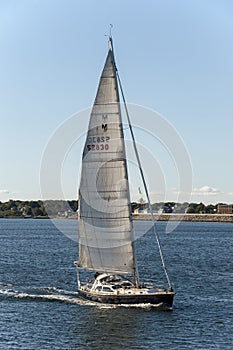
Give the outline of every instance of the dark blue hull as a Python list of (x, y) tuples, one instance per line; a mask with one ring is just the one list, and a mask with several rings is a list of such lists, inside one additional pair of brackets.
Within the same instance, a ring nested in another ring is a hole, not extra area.
[(173, 300), (175, 293), (173, 292), (160, 292), (144, 294), (125, 294), (111, 295), (109, 294), (105, 295), (96, 293), (92, 293), (88, 291), (83, 290), (79, 290), (79, 294), (81, 298), (91, 301), (100, 303), (109, 304), (119, 304), (117, 305), (124, 304), (150, 304), (158, 307), (165, 310), (171, 310), (173, 306)]

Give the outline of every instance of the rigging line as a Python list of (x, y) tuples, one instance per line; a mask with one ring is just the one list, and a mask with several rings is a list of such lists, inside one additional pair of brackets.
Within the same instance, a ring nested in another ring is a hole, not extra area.
[(149, 194), (144, 176), (140, 159), (136, 144), (136, 143), (133, 131), (125, 98), (119, 74), (117, 69), (115, 65), (116, 72), (122, 97), (125, 110), (129, 127), (133, 143), (135, 154), (138, 164), (142, 180), (146, 195), (147, 199), (153, 226), (154, 231), (161, 259), (162, 264), (168, 284), (168, 285), (171, 291), (172, 287), (165, 264), (165, 262), (163, 254), (159, 236), (156, 226), (154, 218)]

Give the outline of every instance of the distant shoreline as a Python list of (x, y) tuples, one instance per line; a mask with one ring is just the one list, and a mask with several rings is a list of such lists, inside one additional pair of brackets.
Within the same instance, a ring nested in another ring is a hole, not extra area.
[[(184, 214), (180, 213), (175, 214), (175, 213), (168, 214), (162, 213), (164, 214), (154, 214), (154, 217), (156, 221), (176, 221), (197, 222), (225, 222), (232, 223), (233, 221), (233, 214)], [(133, 220), (136, 220), (149, 221), (151, 218), (150, 214), (133, 214)]]
[[(233, 214), (186, 214), (174, 213), (168, 214), (165, 213), (161, 214), (154, 214), (154, 217), (155, 221), (174, 221), (195, 222), (218, 222), (233, 223)], [(55, 217), (57, 216), (49, 217), (45, 216), (31, 217), (19, 217), (13, 216), (9, 217), (1, 218), (0, 219), (70, 219), (76, 219), (78, 218), (74, 215), (70, 217)], [(144, 221), (150, 221), (151, 217), (149, 213), (147, 214), (132, 214), (133, 220)]]

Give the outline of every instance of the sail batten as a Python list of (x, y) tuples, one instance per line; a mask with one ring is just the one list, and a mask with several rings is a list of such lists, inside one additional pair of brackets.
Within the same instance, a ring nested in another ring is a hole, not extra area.
[(97, 93), (91, 113), (87, 135), (83, 153), (81, 177), (79, 195), (79, 267), (89, 270), (129, 273), (135, 272), (132, 224), (128, 179), (123, 132), (115, 63), (112, 49), (110, 47), (100, 79)]

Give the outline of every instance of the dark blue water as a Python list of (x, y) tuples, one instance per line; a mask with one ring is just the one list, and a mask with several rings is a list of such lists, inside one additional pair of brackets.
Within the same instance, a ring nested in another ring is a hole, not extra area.
[[(0, 219), (0, 349), (117, 349), (179, 349), (232, 349), (233, 339), (232, 329), (233, 319), (233, 224), (209, 223), (182, 223), (170, 234), (165, 233), (166, 223), (157, 223), (170, 276), (176, 291), (174, 312), (162, 312), (151, 308), (113, 307), (93, 304), (79, 300), (77, 293), (76, 276), (72, 261), (77, 260), (77, 243), (58, 231), (50, 220), (8, 220)], [(147, 237), (142, 237), (137, 243), (140, 272), (147, 279), (150, 275), (157, 279), (156, 263), (158, 262), (157, 251), (151, 242), (153, 237), (151, 232)], [(76, 220), (59, 221), (74, 237), (76, 234)], [(135, 222), (137, 233), (149, 226), (147, 222)], [(151, 254), (147, 251), (151, 247)]]

